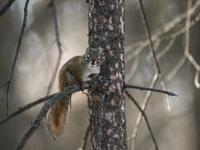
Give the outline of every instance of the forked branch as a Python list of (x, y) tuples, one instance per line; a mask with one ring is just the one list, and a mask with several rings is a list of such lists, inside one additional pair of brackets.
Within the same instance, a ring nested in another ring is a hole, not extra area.
[[(16, 51), (13, 62), (9, 76), (9, 77), (6, 84), (5, 85), (4, 91), (3, 92), (1, 96), (0, 102), (0, 106), (3, 99), (6, 92), (8, 93), (10, 84), (12, 79), (12, 77), (15, 67), (17, 60), (21, 45), (22, 39), (26, 25), (27, 18), (27, 14), (28, 10), (27, 10), (29, 2), (29, 0), (26, 0), (25, 6), (24, 9), (24, 17), (22, 26), (20, 34), (18, 41), (18, 43)], [(7, 116), (8, 114), (8, 107), (7, 109)], [(7, 98), (7, 102), (8, 104), (8, 100)]]
[(137, 102), (126, 89), (125, 92), (126, 94), (132, 101), (142, 114), (144, 118), (149, 132), (152, 140), (153, 142), (153, 144), (156, 150), (158, 150), (158, 146), (152, 131), (147, 117), (144, 111), (142, 110)]
[[(40, 123), (42, 120), (46, 115), (50, 108), (58, 101), (63, 98), (63, 97), (78, 91), (80, 90), (80, 85), (78, 84), (74, 84), (68, 87), (67, 87), (63, 90), (54, 96), (47, 102), (45, 104), (42, 108), (40, 112), (39, 113), (31, 126), (28, 131), (27, 131), (19, 142), (15, 149), (15, 150), (19, 150), (23, 149), (24, 146), (28, 140), (33, 134), (36, 129), (40, 126)], [(93, 80), (88, 84), (89, 83), (85, 83), (85, 88), (88, 89), (89, 87), (94, 88), (94, 89), (100, 85), (98, 81), (99, 80)]]
[(54, 2), (54, 0), (50, 0), (49, 8), (50, 6), (52, 9), (52, 13), (53, 19), (55, 30), (56, 36), (56, 40), (59, 52), (59, 54), (56, 66), (54, 71), (50, 82), (48, 88), (47, 93), (47, 97), (51, 91), (53, 84), (55, 80), (56, 74), (57, 73), (61, 58), (62, 55), (61, 44), (59, 36), (58, 28), (57, 19), (56, 8)]
[(24, 106), (19, 108), (19, 109), (8, 116), (2, 120), (0, 121), (0, 125), (4, 123), (18, 115), (31, 108), (45, 101), (50, 99), (51, 98), (57, 94), (52, 94), (52, 95), (42, 98), (39, 99), (35, 101)]

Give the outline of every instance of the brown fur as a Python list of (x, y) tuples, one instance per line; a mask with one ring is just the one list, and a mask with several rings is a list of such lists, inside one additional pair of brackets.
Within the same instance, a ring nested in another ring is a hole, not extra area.
[(69, 97), (65, 97), (67, 98), (64, 98), (57, 102), (56, 103), (52, 108), (49, 115), (51, 116), (49, 116), (50, 118), (50, 123), (49, 121), (51, 128), (51, 130), (57, 134), (61, 134), (63, 129), (64, 121), (65, 123), (66, 113), (68, 109), (69, 103)]
[[(61, 90), (68, 86), (72, 85), (74, 83), (78, 82), (81, 86), (81, 88), (85, 88), (83, 83), (88, 80), (95, 77), (99, 73), (100, 69), (100, 60), (98, 59), (101, 55), (102, 49), (100, 48), (97, 50), (93, 50), (89, 47), (84, 55), (80, 56), (76, 56), (72, 58), (64, 64), (59, 73), (59, 89)], [(51, 108), (49, 116), (49, 122), (51, 130), (57, 134), (61, 134), (62, 132), (66, 114), (69, 104), (70, 99), (70, 95), (60, 100)], [(88, 60), (87, 58), (88, 54), (90, 56)], [(94, 65), (91, 70), (91, 64)]]

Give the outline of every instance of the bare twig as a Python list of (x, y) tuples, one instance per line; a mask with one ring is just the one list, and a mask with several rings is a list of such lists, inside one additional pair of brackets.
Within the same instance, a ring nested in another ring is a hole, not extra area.
[[(137, 135), (139, 128), (139, 126), (142, 120), (142, 113), (139, 113), (138, 117), (137, 117), (135, 125), (133, 131), (131, 138), (133, 139), (133, 143), (135, 146), (135, 139)], [(150, 97), (152, 93), (152, 91), (148, 91), (143, 102), (141, 107), (143, 111), (145, 110), (149, 101)], [(155, 74), (150, 85), (150, 88), (154, 88), (158, 80), (158, 74)], [(134, 150), (134, 147), (133, 148)]]
[(49, 134), (46, 128), (41, 124), (39, 124), (44, 130), (47, 135)]
[(15, 149), (15, 150), (19, 150), (23, 149), (24, 146), (28, 140), (32, 135), (34, 132), (38, 127), (41, 121), (46, 115), (48, 111), (53, 105), (55, 103), (59, 100), (66, 94), (66, 95), (73, 91), (74, 93), (75, 91), (80, 89), (79, 85), (73, 85), (69, 87), (57, 94), (47, 102), (45, 104), (39, 113), (37, 117), (29, 129), (25, 134), (18, 144), (16, 148)]
[(140, 57), (138, 56), (136, 56), (133, 64), (131, 68), (130, 68), (128, 73), (126, 74), (126, 78), (125, 79), (127, 83), (130, 81), (134, 74), (139, 64)]
[(0, 11), (0, 17), (6, 12), (15, 0), (8, 0), (4, 5), (2, 9)]
[(132, 88), (142, 90), (147, 90), (151, 91), (158, 92), (166, 94), (170, 96), (178, 96), (178, 95), (168, 91), (166, 91), (159, 89), (144, 87), (132, 85), (128, 85), (126, 84), (125, 83), (124, 88)]
[(159, 59), (165, 55), (167, 53), (174, 43), (176, 39), (174, 36), (169, 42), (164, 48), (164, 49), (157, 54), (157, 59)]
[(51, 98), (57, 94), (52, 94), (52, 95), (42, 98), (41, 98), (37, 100), (22, 107), (21, 107), (16, 111), (12, 113), (12, 114), (0, 121), (0, 125), (6, 122), (16, 116), (29, 109), (45, 101), (50, 99)]
[(56, 141), (57, 141), (55, 137), (53, 135), (51, 131), (48, 123), (47, 124), (47, 119), (45, 115), (45, 121), (47, 125), (47, 127), (52, 138)]
[(20, 49), (21, 44), (22, 40), (22, 39), (26, 25), (27, 17), (27, 13), (28, 9), (27, 11), (29, 0), (26, 0), (25, 6), (24, 9), (24, 17), (22, 26), (20, 34), (18, 41), (18, 43), (16, 51), (13, 62), (11, 69), (10, 74), (5, 87), (2, 96), (1, 94), (0, 104), (1, 106), (1, 103), (6, 92), (8, 92), (12, 77), (16, 63)]
[(190, 29), (190, 24), (191, 14), (189, 14), (189, 10), (192, 5), (192, 1), (190, 0), (188, 0), (187, 9), (186, 17), (185, 28), (185, 42), (186, 40), (185, 45), (184, 54), (180, 60), (177, 64), (172, 70), (167, 77), (167, 80), (171, 80), (171, 79), (180, 69), (183, 65), (187, 59), (187, 57), (189, 53), (189, 39), (190, 31), (189, 27)]
[(7, 85), (5, 84), (1, 86), (0, 87), (1, 88), (5, 86)]
[(196, 72), (194, 82), (196, 87), (199, 88), (200, 88), (199, 76), (200, 72), (200, 66), (199, 68)]
[[(70, 86), (65, 88), (65, 89), (60, 92), (53, 97), (47, 102), (45, 104), (42, 108), (38, 115), (29, 129), (24, 135), (20, 141), (19, 142), (15, 149), (15, 150), (19, 150), (23, 149), (24, 146), (28, 140), (33, 134), (34, 132), (38, 127), (43, 118), (45, 117), (49, 109), (58, 101), (63, 98), (63, 97), (78, 91), (80, 90), (80, 85), (78, 84), (74, 84)], [(89, 87), (93, 88), (97, 88), (99, 85), (98, 79), (94, 80), (91, 81), (90, 84), (86, 83), (84, 85), (87, 90)]]
[(55, 80), (56, 74), (57, 73), (61, 58), (62, 54), (61, 45), (59, 37), (58, 27), (57, 22), (57, 18), (56, 9), (54, 4), (54, 0), (50, 0), (49, 8), (50, 6), (52, 9), (52, 13), (54, 25), (55, 27), (56, 39), (59, 52), (59, 54), (56, 66), (54, 71), (50, 82), (48, 87), (47, 94), (48, 96), (51, 91), (53, 84)]
[[(154, 31), (153, 30), (152, 38), (151, 36), (152, 41), (154, 41), (161, 37), (161, 41), (167, 39), (174, 38), (181, 34), (185, 32), (185, 28), (178, 30), (178, 31), (168, 35), (164, 36), (163, 35), (170, 31), (172, 29), (184, 19), (186, 18), (187, 14), (187, 12), (185, 13), (180, 14), (175, 17), (170, 21), (165, 24), (160, 28)], [(129, 55), (128, 56), (132, 57), (132, 59), (140, 53), (149, 43), (148, 44), (148, 39), (143, 41), (141, 40), (136, 42), (126, 47), (126, 53), (132, 50), (137, 47), (140, 50), (135, 50)], [(194, 3), (194, 5), (188, 10), (188, 14), (191, 15), (193, 15), (197, 13), (198, 12), (197, 9), (198, 9), (200, 5), (200, 1), (199, 0)], [(198, 14), (191, 22), (191, 26), (195, 25), (195, 23), (199, 21), (199, 16)], [(131, 59), (128, 59), (129, 62)]]
[(126, 89), (125, 92), (127, 95), (132, 101), (142, 114), (144, 118), (149, 132), (152, 140), (153, 142), (153, 144), (156, 150), (158, 150), (158, 146), (152, 131), (147, 117), (145, 112), (142, 110), (137, 102)]
[[(156, 72), (157, 74), (158, 72), (158, 78), (162, 77), (161, 78), (162, 82), (161, 83), (163, 84), (161, 84), (164, 90), (166, 90), (167, 89), (165, 83), (163, 76), (161, 72), (161, 71), (158, 61), (155, 51), (151, 37), (150, 31), (147, 21), (143, 6), (142, 0), (139, 0), (142, 19), (144, 26), (147, 38), (149, 42), (149, 47), (151, 52), (153, 56), (154, 67)], [(171, 109), (169, 99), (170, 98), (166, 97), (167, 105), (168, 110), (170, 111)]]
[(161, 73), (160, 67), (157, 60), (157, 56), (156, 56), (153, 44), (151, 37), (150, 31), (147, 21), (143, 6), (142, 0), (139, 0), (142, 19), (144, 26), (147, 38), (149, 42), (149, 46), (152, 54), (153, 55), (153, 59), (155, 66), (156, 73), (157, 71), (160, 75)]
[(77, 150), (86, 150), (86, 146), (87, 140), (89, 133), (89, 125), (88, 123), (85, 133), (85, 135), (81, 143), (81, 145), (79, 149)]

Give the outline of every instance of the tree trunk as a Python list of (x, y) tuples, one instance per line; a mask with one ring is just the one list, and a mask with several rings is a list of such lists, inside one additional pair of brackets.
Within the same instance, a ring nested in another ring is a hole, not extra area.
[[(93, 48), (103, 47), (103, 51), (101, 59), (102, 63), (101, 67), (101, 71), (99, 75), (104, 82), (102, 87), (98, 90), (90, 90), (89, 102), (90, 126), (92, 145), (94, 150), (98, 149), (107, 150), (111, 149), (114, 150), (123, 150), (127, 149), (126, 125), (125, 114), (125, 101), (124, 90), (123, 86), (124, 82), (124, 21), (124, 0), (89, 0), (89, 44)], [(102, 119), (102, 123), (99, 123), (99, 119), (100, 107), (102, 96), (105, 91), (105, 98), (103, 104)], [(101, 131), (101, 135), (99, 135), (99, 131)]]

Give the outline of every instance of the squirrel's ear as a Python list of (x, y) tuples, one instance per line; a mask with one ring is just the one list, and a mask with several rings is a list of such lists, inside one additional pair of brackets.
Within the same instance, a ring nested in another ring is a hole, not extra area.
[(100, 46), (98, 49), (99, 53), (102, 53), (103, 50)]
[(88, 52), (92, 49), (91, 48), (89, 45), (86, 50), (86, 52)]

